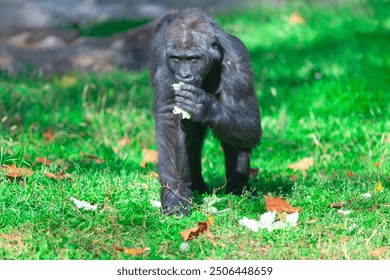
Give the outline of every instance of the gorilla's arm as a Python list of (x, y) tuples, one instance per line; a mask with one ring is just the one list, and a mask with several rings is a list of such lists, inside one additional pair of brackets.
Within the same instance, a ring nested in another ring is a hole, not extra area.
[(176, 92), (176, 96), (175, 100), (177, 106), (191, 113), (191, 120), (202, 123), (212, 128), (218, 138), (224, 142), (243, 149), (250, 149), (258, 143), (261, 136), (260, 117), (259, 109), (257, 99), (254, 93), (253, 85), (252, 72), (248, 53), (246, 48), (238, 38), (221, 32), (219, 40), (222, 48), (223, 58), (221, 69), (220, 85), (215, 94), (209, 93), (208, 95), (203, 89), (190, 85), (182, 86), (181, 90)]

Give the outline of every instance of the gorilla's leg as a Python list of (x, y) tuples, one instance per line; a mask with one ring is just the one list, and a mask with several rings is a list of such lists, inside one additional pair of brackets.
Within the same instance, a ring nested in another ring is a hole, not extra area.
[(225, 157), (226, 175), (227, 184), (226, 193), (232, 193), (237, 195), (241, 195), (244, 187), (248, 184), (249, 176), (251, 151), (242, 151), (238, 150), (234, 147), (225, 143), (222, 143)]

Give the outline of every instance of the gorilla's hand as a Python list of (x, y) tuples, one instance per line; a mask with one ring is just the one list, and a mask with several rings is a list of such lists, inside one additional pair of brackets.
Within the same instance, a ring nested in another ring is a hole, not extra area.
[(202, 89), (189, 84), (185, 84), (187, 85), (182, 85), (180, 90), (175, 91), (175, 105), (191, 114), (191, 120), (198, 122), (205, 122), (213, 113), (212, 111), (215, 109), (217, 101), (213, 97), (209, 95)]

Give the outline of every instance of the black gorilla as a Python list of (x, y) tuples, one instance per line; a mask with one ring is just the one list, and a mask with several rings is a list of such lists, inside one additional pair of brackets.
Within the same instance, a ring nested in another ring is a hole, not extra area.
[[(189, 205), (188, 201), (192, 190), (202, 193), (208, 190), (201, 173), (201, 151), (206, 128), (210, 128), (222, 143), (225, 158), (227, 191), (240, 194), (248, 181), (251, 150), (260, 140), (261, 132), (259, 107), (253, 86), (253, 77), (248, 50), (238, 38), (223, 31), (211, 17), (198, 9), (190, 8), (177, 13), (167, 14), (157, 26), (153, 40), (150, 70), (152, 83), (155, 91), (154, 110), (158, 156), (158, 171), (162, 185), (161, 198), (164, 213), (181, 213), (188, 216)], [(173, 113), (174, 105), (190, 113), (190, 119), (182, 119), (181, 115)], [(186, 83), (176, 92), (171, 85), (180, 82)]]

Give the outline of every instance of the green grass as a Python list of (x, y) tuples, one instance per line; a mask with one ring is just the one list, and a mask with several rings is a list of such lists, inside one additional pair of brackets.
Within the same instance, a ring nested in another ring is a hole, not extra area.
[[(253, 192), (260, 195), (239, 197), (218, 194), (223, 200), (215, 205), (219, 210), (230, 208), (229, 212), (214, 215), (212, 230), (216, 238), (216, 247), (203, 236), (191, 241), (188, 253), (179, 250), (182, 240), (179, 232), (207, 219), (202, 207), (203, 197), (194, 197), (194, 208), (188, 218), (164, 216), (148, 200), (159, 200), (159, 181), (150, 173), (156, 169), (154, 163), (141, 168), (142, 148), (155, 149), (153, 119), (151, 110), (153, 95), (147, 71), (132, 73), (121, 70), (106, 74), (74, 73), (50, 78), (23, 76), (11, 77), (4, 74), (0, 75), (0, 164), (14, 164), (35, 170), (34, 175), (19, 181), (10, 181), (4, 173), (0, 174), (0, 259), (390, 259), (390, 166), (389, 162), (390, 104), (390, 51), (388, 47), (390, 32), (389, 2), (354, 2), (348, 5), (334, 7), (306, 4), (302, 2), (278, 9), (264, 7), (217, 16), (217, 20), (226, 30), (239, 36), (249, 48), (255, 75), (255, 84), (262, 111), (264, 134), (261, 145), (254, 149), (251, 165), (261, 171), (251, 182)], [(244, 216), (258, 220), (265, 209), (263, 194), (282, 196), (293, 205), (302, 208), (297, 228), (271, 232), (265, 231), (253, 232), (237, 223)], [(223, 156), (219, 144), (210, 133), (205, 143), (203, 160), (204, 176), (212, 189), (219, 190), (224, 184)], [(286, 166), (305, 157), (315, 158), (315, 164), (305, 175), (289, 170)], [(98, 211), (78, 210), (70, 199), (71, 196), (98, 205)], [(140, 256), (133, 256), (117, 251), (115, 247), (150, 247), (149, 251)], [(59, 173), (62, 169), (71, 174), (72, 180), (57, 181), (46, 177), (45, 172)], [(341, 216), (328, 205), (340, 201), (347, 202), (343, 209), (353, 211), (349, 216)], [(306, 21), (304, 25), (289, 25), (288, 18), (294, 12), (299, 12)], [(369, 251), (386, 246), (388, 251), (376, 257), (370, 256)], [(53, 162), (46, 167), (34, 162), (43, 155)], [(51, 142), (42, 135), (50, 129), (55, 133)], [(127, 136), (130, 142), (121, 148), (117, 142)], [(105, 160), (101, 164), (86, 156), (90, 154)], [(379, 181), (383, 186), (383, 192), (373, 190)], [(361, 195), (369, 191), (373, 197), (365, 200)], [(109, 35), (103, 30), (99, 35)]]

